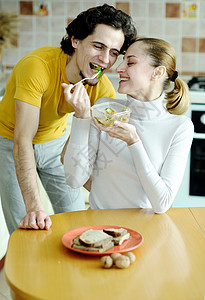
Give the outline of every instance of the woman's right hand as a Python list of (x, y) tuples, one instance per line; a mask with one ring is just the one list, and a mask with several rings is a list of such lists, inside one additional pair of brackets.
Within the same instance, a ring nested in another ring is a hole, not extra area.
[(75, 112), (75, 117), (78, 118), (87, 119), (85, 118), (90, 118), (90, 100), (86, 90), (83, 85), (84, 84), (80, 83), (77, 86), (76, 85), (74, 90), (71, 89), (73, 89), (73, 85), (71, 84), (69, 85), (65, 83), (63, 83), (61, 84), (64, 89), (65, 100), (72, 106)]

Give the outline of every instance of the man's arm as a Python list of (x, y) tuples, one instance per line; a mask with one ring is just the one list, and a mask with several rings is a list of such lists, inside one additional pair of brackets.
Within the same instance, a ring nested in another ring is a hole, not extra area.
[(24, 102), (17, 100), (15, 102), (15, 121), (14, 140), (14, 144), (13, 153), (16, 171), (17, 176), (20, 188), (22, 193), (26, 208), (27, 214), (20, 222), (19, 227), (24, 228), (44, 229), (49, 229), (51, 225), (51, 221), (49, 216), (45, 213), (42, 206), (38, 189), (36, 167), (32, 141), (37, 131), (39, 122), (39, 116), (40, 110), (39, 108)]

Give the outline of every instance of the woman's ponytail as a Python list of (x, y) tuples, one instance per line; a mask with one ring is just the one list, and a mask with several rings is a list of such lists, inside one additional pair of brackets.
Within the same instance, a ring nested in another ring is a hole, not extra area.
[(179, 78), (176, 78), (174, 81), (174, 88), (170, 91), (166, 93), (166, 97), (165, 97), (167, 101), (166, 106), (167, 109), (170, 113), (178, 115), (184, 114), (187, 110), (190, 104), (189, 90), (187, 85), (184, 81)]

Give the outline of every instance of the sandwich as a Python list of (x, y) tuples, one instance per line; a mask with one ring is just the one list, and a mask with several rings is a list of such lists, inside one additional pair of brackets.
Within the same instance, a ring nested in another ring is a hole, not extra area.
[(73, 240), (73, 244), (72, 246), (73, 248), (87, 251), (99, 252), (100, 253), (105, 251), (113, 247), (114, 245), (113, 239), (112, 237), (101, 230), (97, 230), (89, 229), (78, 236)]
[(107, 233), (107, 234), (112, 236), (113, 237), (113, 241), (115, 245), (121, 245), (125, 240), (129, 239), (130, 235), (130, 233), (128, 233), (126, 229), (122, 228), (106, 228), (108, 229), (103, 229), (103, 232)]
[(128, 233), (126, 229), (122, 228), (109, 228), (101, 230), (96, 230), (90, 229), (85, 231), (81, 234), (78, 236), (74, 238), (72, 247), (79, 250), (97, 252), (101, 253), (111, 248), (115, 245), (121, 245), (124, 241), (129, 239), (130, 235), (130, 233)]

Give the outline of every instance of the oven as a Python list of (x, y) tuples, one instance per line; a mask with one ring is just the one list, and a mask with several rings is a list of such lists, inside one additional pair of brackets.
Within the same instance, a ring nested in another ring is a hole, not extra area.
[(188, 158), (186, 167), (183, 179), (179, 190), (173, 203), (173, 207), (200, 207), (205, 206), (205, 91), (194, 90), (190, 90), (191, 105), (186, 115), (191, 118), (194, 125), (194, 136), (193, 141), (190, 152)]
[(195, 108), (192, 108), (191, 115), (192, 120), (194, 124), (195, 130), (195, 132), (190, 155), (190, 178), (189, 195), (194, 196), (200, 196), (204, 197), (205, 195), (205, 105), (201, 105), (199, 106), (195, 106)]

